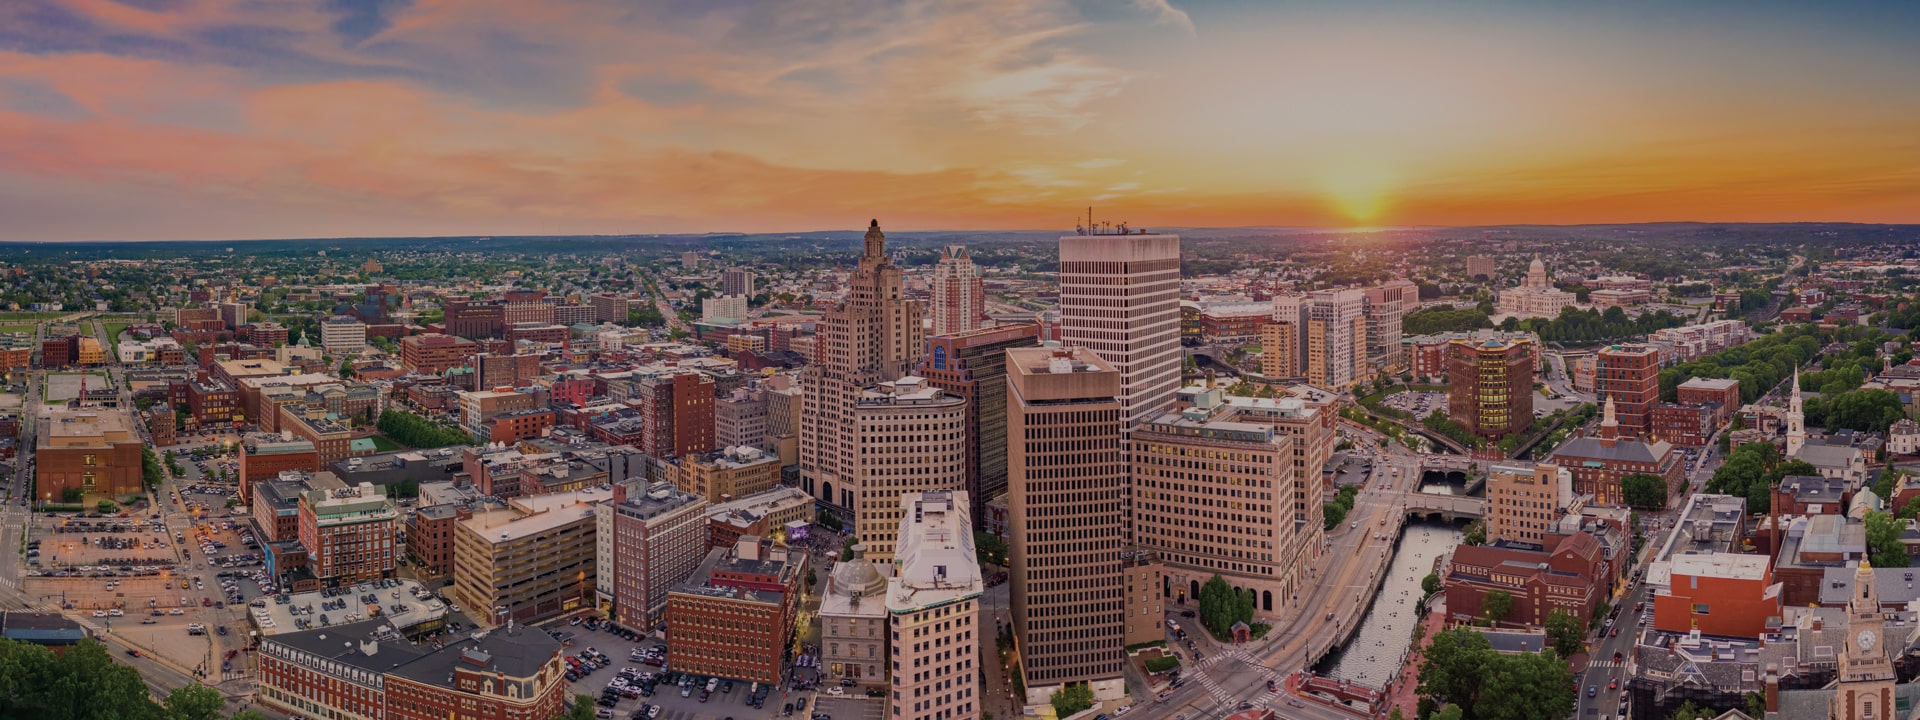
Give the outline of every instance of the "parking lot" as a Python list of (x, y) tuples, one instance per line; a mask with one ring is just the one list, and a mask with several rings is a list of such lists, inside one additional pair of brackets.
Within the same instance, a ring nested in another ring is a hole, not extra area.
[(1423, 418), (1435, 410), (1446, 411), (1448, 397), (1446, 392), (1424, 391), (1405, 391), (1386, 396), (1382, 401), (1385, 405), (1411, 414), (1416, 418)]
[[(813, 691), (793, 692), (782, 687), (768, 688), (763, 707), (756, 709), (747, 703), (753, 684), (735, 681), (730, 692), (722, 690), (719, 682), (705, 702), (701, 702), (699, 689), (692, 689), (684, 698), (676, 686), (663, 681), (657, 684), (651, 697), (620, 697), (609, 710), (612, 717), (621, 720), (633, 718), (643, 705), (659, 706), (661, 714), (655, 720), (712, 720), (779, 717), (786, 705), (804, 697), (809, 708), (813, 705)], [(572, 625), (565, 620), (545, 624), (544, 629), (563, 634), (572, 632), (571, 645), (563, 649), (570, 656), (577, 657), (591, 648), (606, 656), (610, 662), (604, 667), (587, 672), (572, 684), (569, 692), (599, 698), (623, 669), (631, 668), (637, 673), (662, 674), (663, 668), (630, 659), (634, 649), (665, 645), (656, 635), (630, 640), (615, 634), (610, 628), (590, 629), (586, 624)], [(806, 718), (809, 712), (796, 708), (792, 717)], [(814, 677), (811, 669), (798, 669), (804, 677)], [(836, 720), (860, 716), (834, 714)], [(854, 701), (880, 707), (878, 701)], [(669, 653), (665, 669), (671, 670), (671, 657)]]

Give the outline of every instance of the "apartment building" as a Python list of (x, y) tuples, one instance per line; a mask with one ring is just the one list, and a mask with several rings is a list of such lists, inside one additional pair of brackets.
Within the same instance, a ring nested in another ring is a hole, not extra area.
[(1533, 357), (1535, 352), (1525, 341), (1477, 340), (1460, 339), (1448, 343), (1448, 416), (1479, 437), (1498, 439), (1525, 433), (1533, 421)]
[(307, 566), (315, 578), (329, 586), (354, 583), (392, 577), (396, 558), (395, 533), (398, 515), (382, 489), (367, 482), (355, 486), (331, 490), (311, 489), (300, 496), (298, 538), (308, 557)]
[(611, 528), (610, 537), (599, 540), (600, 551), (596, 564), (601, 576), (611, 578), (612, 596), (601, 598), (611, 618), (625, 627), (648, 630), (665, 617), (670, 589), (690, 578), (709, 552), (707, 500), (665, 484), (615, 483), (612, 501), (596, 507)]
[(670, 591), (668, 606), (668, 644), (672, 649), (674, 670), (747, 682), (778, 683), (783, 673), (783, 653), (794, 633), (808, 557), (806, 551), (790, 551), (757, 537), (743, 537), (732, 547), (711, 550), (690, 579)]

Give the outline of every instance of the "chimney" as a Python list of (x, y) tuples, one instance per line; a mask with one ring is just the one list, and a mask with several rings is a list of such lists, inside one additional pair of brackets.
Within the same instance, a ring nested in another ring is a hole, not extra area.
[(1769, 663), (1766, 667), (1764, 680), (1765, 684), (1764, 697), (1766, 713), (1770, 715), (1779, 712), (1779, 672), (1776, 664)]
[(615, 506), (620, 505), (625, 503), (627, 499), (627, 483), (615, 482), (613, 486), (612, 501)]

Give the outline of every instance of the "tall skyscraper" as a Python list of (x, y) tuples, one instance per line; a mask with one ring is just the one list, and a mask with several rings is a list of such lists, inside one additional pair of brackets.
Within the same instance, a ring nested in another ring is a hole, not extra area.
[(924, 346), (923, 304), (904, 298), (903, 272), (885, 257), (885, 238), (875, 219), (867, 230), (863, 253), (852, 276), (846, 297), (819, 320), (814, 359), (802, 375), (805, 394), (799, 453), (803, 489), (830, 504), (852, 509), (859, 437), (855, 433), (853, 408), (862, 391), (879, 383), (899, 379), (907, 374)]
[(1449, 388), (1448, 415), (1477, 436), (1496, 439), (1524, 432), (1533, 421), (1533, 351), (1525, 339), (1464, 338), (1451, 341), (1447, 347)]
[(730, 268), (722, 272), (722, 295), (731, 296), (740, 296), (751, 298), (757, 294), (756, 277), (752, 271), (744, 268)]
[(886, 607), (893, 672), (888, 720), (969, 720), (981, 717), (980, 679), (984, 675), (976, 665), (985, 631), (980, 625), (980, 608), (984, 585), (972, 541), (968, 494), (964, 491), (905, 492), (899, 503), (897, 573), (887, 582)]
[(1147, 234), (1083, 234), (1063, 236), (1059, 242), (1060, 266), (1059, 340), (1063, 345), (1091, 350), (1121, 373), (1120, 401), (1128, 427), (1169, 408), (1181, 379), (1179, 279), (1180, 269), (1180, 238), (1175, 235)]
[(935, 335), (927, 338), (928, 348), (914, 374), (928, 379), (932, 385), (967, 401), (967, 457), (966, 488), (974, 502), (970, 505), (975, 527), (984, 527), (984, 505), (1004, 493), (1007, 485), (1006, 398), (1006, 349), (1038, 346), (1040, 327), (1034, 324), (992, 326), (954, 335)]
[(933, 332), (937, 335), (962, 334), (982, 326), (985, 314), (983, 278), (965, 246), (951, 245), (945, 247), (935, 268), (931, 282), (933, 306)]
[(1621, 437), (1637, 439), (1649, 439), (1651, 409), (1659, 402), (1660, 391), (1658, 378), (1660, 365), (1657, 349), (1647, 345), (1612, 345), (1597, 352), (1595, 383), (1596, 398), (1613, 400), (1617, 403)]
[(1367, 344), (1365, 309), (1366, 294), (1360, 290), (1329, 290), (1310, 293), (1306, 302), (1307, 317), (1306, 334), (1308, 380), (1310, 385), (1339, 392), (1369, 378), (1366, 350)]
[(1011, 610), (1027, 691), (1026, 704), (1042, 704), (1065, 683), (1088, 682), (1097, 698), (1114, 698), (1124, 694), (1124, 522), (1121, 505), (1130, 473), (1121, 446), (1126, 410), (1122, 404), (1123, 372), (1094, 352), (1083, 348), (1035, 348), (1007, 350), (1009, 479), (1008, 512)]
[(1391, 374), (1405, 370), (1407, 362), (1402, 344), (1402, 323), (1404, 315), (1419, 305), (1418, 286), (1410, 281), (1399, 278), (1365, 290), (1365, 304), (1367, 361), (1375, 372)]

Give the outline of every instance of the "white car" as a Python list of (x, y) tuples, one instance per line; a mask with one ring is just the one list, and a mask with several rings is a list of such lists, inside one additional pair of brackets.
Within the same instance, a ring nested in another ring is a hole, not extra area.
[(845, 691), (840, 687), (835, 686), (827, 688), (827, 693), (831, 695), (840, 696), (845, 694)]

